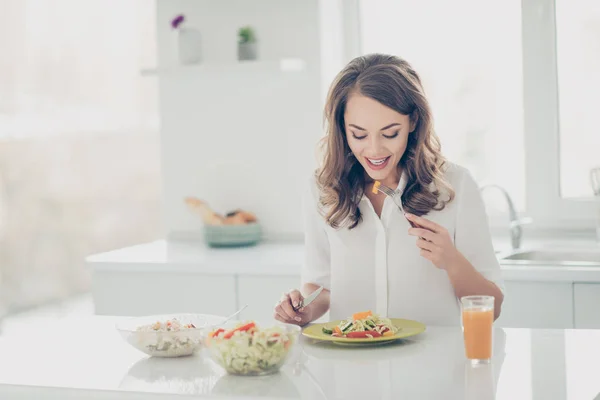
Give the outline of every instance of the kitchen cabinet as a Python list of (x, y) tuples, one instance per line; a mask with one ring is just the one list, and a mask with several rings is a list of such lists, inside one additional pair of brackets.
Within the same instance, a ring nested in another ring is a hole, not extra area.
[(600, 329), (600, 283), (574, 283), (574, 320), (575, 328), (588, 329)]
[(170, 313), (202, 313), (218, 315), (229, 315), (236, 310), (236, 294), (235, 276), (230, 275), (191, 274), (182, 272), (174, 273), (154, 272), (146, 271), (142, 273), (131, 271), (116, 272), (110, 271), (93, 271), (92, 290), (95, 307), (95, 313), (101, 315), (136, 316)]
[(540, 282), (518, 281), (506, 281), (505, 297), (500, 318), (496, 322), (496, 326), (511, 328), (555, 328), (562, 329), (573, 328), (573, 285), (569, 282)]
[[(284, 292), (300, 286), (300, 275), (267, 275), (201, 274), (152, 272), (146, 271), (142, 274), (133, 271), (119, 272), (117, 278), (112, 271), (93, 271), (92, 288), (96, 314), (103, 315), (134, 316), (181, 312), (204, 313), (219, 315), (229, 315), (247, 303), (249, 307), (241, 314), (240, 318), (267, 321), (272, 320), (274, 306)], [(595, 305), (600, 304), (600, 284), (575, 284), (575, 293), (571, 282), (549, 282), (505, 281), (506, 293), (501, 315), (496, 322), (496, 326), (511, 328), (600, 328), (600, 313), (595, 313)]]

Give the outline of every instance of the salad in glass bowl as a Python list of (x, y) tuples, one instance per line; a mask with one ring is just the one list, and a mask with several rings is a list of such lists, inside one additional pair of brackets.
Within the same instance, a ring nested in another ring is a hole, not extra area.
[(290, 351), (298, 339), (301, 330), (300, 326), (274, 322), (268, 325), (261, 325), (254, 321), (228, 323), (222, 328), (207, 331), (205, 342), (212, 360), (226, 370), (231, 375), (267, 375), (278, 371), (288, 358)]
[(117, 324), (116, 328), (124, 339), (132, 346), (148, 355), (158, 357), (174, 357), (189, 356), (202, 348), (204, 330), (209, 329), (224, 321), (225, 317), (199, 314), (174, 314), (172, 315), (161, 315), (131, 318)]

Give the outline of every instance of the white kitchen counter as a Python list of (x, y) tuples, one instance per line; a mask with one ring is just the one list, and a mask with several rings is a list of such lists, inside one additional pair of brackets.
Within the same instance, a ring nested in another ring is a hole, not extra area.
[(302, 243), (264, 243), (254, 246), (234, 248), (209, 248), (200, 240), (175, 241), (159, 240), (151, 242), (86, 257), (86, 263), (95, 270), (102, 271), (143, 272), (180, 272), (210, 274), (292, 275), (299, 275), (301, 263), (304, 256)]
[[(208, 248), (200, 241), (175, 241), (159, 240), (91, 256), (86, 259), (87, 265), (95, 271), (110, 272), (147, 272), (190, 273), (216, 275), (262, 275), (299, 276), (304, 256), (304, 243), (263, 243), (256, 246), (239, 248)], [(516, 280), (546, 282), (600, 282), (600, 267), (588, 266), (524, 266), (503, 264), (501, 260), (503, 275), (506, 280)], [(581, 248), (589, 249), (592, 242), (577, 240), (533, 241), (529, 240), (526, 248), (535, 246)]]
[(302, 340), (288, 363), (279, 374), (260, 378), (228, 376), (202, 354), (178, 359), (149, 358), (123, 341), (114, 327), (117, 317), (95, 317), (59, 321), (23, 335), (0, 337), (0, 396), (3, 400), (60, 399), (158, 399), (205, 398), (345, 400), (356, 399), (492, 399), (562, 399), (592, 399), (600, 393), (600, 379), (596, 378), (600, 367), (600, 330), (565, 330), (495, 329), (494, 361), (488, 366), (472, 367), (465, 361), (461, 330), (454, 328), (430, 327), (421, 335), (395, 344), (368, 348), (351, 348)]
[[(92, 291), (96, 315), (142, 315), (178, 312), (203, 312), (221, 315), (231, 314), (245, 304), (250, 304), (241, 317), (262, 320), (272, 317), (274, 304), (283, 293), (299, 286), (304, 253), (303, 243), (262, 243), (256, 246), (240, 248), (209, 248), (201, 240), (161, 240), (90, 256), (86, 261), (92, 273)], [(506, 239), (494, 240), (495, 249), (500, 250), (501, 267), (506, 286), (505, 300), (498, 326), (513, 328), (589, 328), (600, 329), (600, 315), (597, 311), (597, 305), (600, 301), (600, 267), (591, 265), (536, 265), (524, 266), (502, 261), (502, 255), (506, 254)], [(525, 249), (535, 248), (566, 249), (576, 252), (598, 248), (593, 239), (569, 238), (537, 239), (529, 238), (524, 243)]]

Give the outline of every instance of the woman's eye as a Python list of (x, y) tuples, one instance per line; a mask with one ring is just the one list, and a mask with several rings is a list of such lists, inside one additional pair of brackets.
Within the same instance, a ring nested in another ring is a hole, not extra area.
[(396, 131), (394, 134), (390, 135), (382, 135), (386, 138), (391, 139), (395, 138), (399, 135), (399, 131)]
[(352, 133), (353, 137), (354, 138), (358, 140), (362, 140), (362, 139), (366, 138), (366, 135), (360, 136), (358, 136), (354, 133)]

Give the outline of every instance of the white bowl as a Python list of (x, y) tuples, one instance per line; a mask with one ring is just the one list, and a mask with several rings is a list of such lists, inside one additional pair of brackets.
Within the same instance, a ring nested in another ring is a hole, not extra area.
[[(166, 314), (131, 318), (118, 323), (116, 326), (122, 337), (132, 346), (146, 354), (156, 357), (178, 357), (191, 355), (198, 351), (202, 348), (203, 336), (204, 329), (210, 329), (224, 321), (225, 317), (201, 314)], [(182, 325), (193, 324), (195, 328), (185, 328), (178, 331), (166, 331), (140, 330), (140, 328), (154, 324), (157, 322), (165, 322), (176, 318)]]

